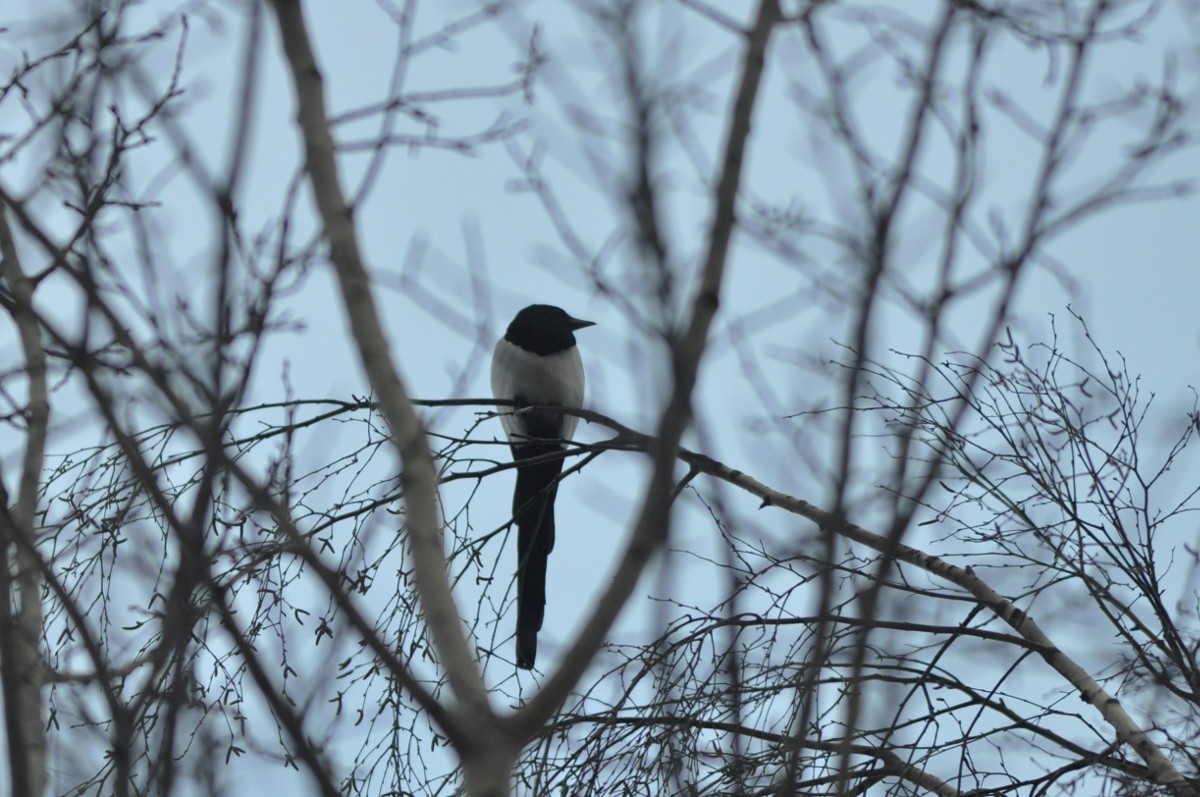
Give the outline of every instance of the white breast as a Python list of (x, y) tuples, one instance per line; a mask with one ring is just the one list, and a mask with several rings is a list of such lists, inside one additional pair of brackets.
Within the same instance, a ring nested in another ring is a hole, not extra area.
[[(529, 352), (502, 338), (497, 344), (493, 355), (491, 375), (493, 393), (496, 398), (511, 400), (520, 395), (530, 404), (556, 405), (579, 408), (583, 403), (585, 384), (582, 362), (577, 346), (552, 355), (540, 356)], [(510, 439), (524, 435), (519, 414), (505, 413), (501, 407), (501, 420), (506, 433)], [(579, 418), (564, 415), (561, 438), (572, 439)]]

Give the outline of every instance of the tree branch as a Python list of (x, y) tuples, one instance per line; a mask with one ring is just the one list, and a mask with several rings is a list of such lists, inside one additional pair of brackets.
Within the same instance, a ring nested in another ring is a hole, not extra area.
[[(22, 267), (7, 217), (8, 207), (0, 204), (0, 271), (12, 298), (5, 302), (20, 336), (28, 394), (24, 453), (16, 503), (11, 505), (7, 495), (0, 496), (0, 526), (3, 530), (0, 546), (0, 579), (4, 580), (0, 598), (0, 649), (6, 723), (13, 794), (41, 795), (44, 791), (46, 766), (41, 691), (43, 672), (39, 650), (43, 620), (41, 599), (42, 577), (36, 549), (35, 521), (50, 413), (46, 374), (46, 357), (42, 344), (38, 321), (32, 307), (34, 286)], [(10, 557), (15, 557), (15, 574)]]
[(522, 738), (531, 738), (562, 702), (594, 656), (637, 583), (649, 559), (668, 539), (674, 466), (681, 437), (693, 417), (691, 400), (700, 361), (707, 345), (709, 329), (718, 308), (722, 280), (726, 270), (728, 251), (736, 220), (735, 207), (770, 35), (781, 15), (775, 0), (762, 0), (753, 28), (749, 31), (717, 188), (712, 224), (698, 292), (693, 301), (687, 331), (673, 340), (672, 355), (674, 374), (673, 392), (659, 420), (659, 428), (648, 449), (653, 461), (653, 470), (634, 530), (613, 579), (574, 642), (570, 645), (559, 669), (517, 716)]
[(437, 504), (437, 474), (422, 425), (393, 362), (371, 288), (371, 280), (360, 254), (355, 224), (341, 188), (324, 99), (323, 80), (315, 59), (299, 0), (271, 0), (297, 98), (297, 121), (304, 139), (306, 157), (305, 166), (329, 247), (344, 307), (365, 374), (379, 401), (379, 406), (390, 427), (394, 445), (402, 463), (410, 549), (414, 561), (415, 581), (428, 627), (452, 687), (464, 707), (469, 707), (468, 722), (487, 722), (493, 715), (472, 648), (468, 644), (446, 574)]

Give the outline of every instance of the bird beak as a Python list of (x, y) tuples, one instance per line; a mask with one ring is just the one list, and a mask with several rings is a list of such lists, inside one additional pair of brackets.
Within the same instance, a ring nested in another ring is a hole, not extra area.
[(569, 317), (569, 321), (572, 331), (577, 330), (595, 325), (595, 322)]

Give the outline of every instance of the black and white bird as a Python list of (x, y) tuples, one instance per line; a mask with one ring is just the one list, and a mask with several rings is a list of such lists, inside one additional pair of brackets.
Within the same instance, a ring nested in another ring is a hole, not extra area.
[(547, 560), (555, 541), (554, 503), (563, 462), (563, 441), (571, 439), (579, 418), (550, 410), (545, 406), (582, 407), (585, 385), (584, 370), (573, 333), (594, 323), (574, 318), (556, 306), (535, 304), (520, 310), (494, 349), (491, 376), (494, 397), (514, 402), (514, 408), (501, 408), (500, 417), (518, 467), (512, 514), (518, 528), (517, 604), (517, 667), (532, 670), (536, 659), (537, 635), (543, 625)]

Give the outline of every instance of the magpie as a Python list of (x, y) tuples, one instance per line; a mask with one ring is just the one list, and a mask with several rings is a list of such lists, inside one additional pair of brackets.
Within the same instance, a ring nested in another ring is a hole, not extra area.
[(546, 406), (581, 407), (585, 388), (583, 365), (573, 332), (595, 323), (574, 318), (557, 306), (534, 304), (519, 311), (494, 349), (491, 372), (492, 389), (496, 399), (513, 401), (513, 408), (501, 408), (500, 417), (518, 468), (512, 510), (518, 533), (516, 666), (532, 670), (537, 655), (537, 634), (543, 625), (547, 560), (555, 541), (554, 503), (563, 462), (563, 441), (571, 439), (579, 418), (550, 410)]

